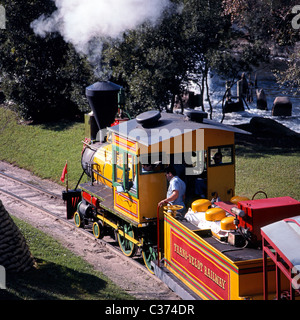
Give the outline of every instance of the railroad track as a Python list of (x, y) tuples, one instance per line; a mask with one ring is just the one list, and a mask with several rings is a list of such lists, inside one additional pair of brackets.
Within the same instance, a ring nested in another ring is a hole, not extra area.
[(65, 211), (66, 209), (62, 199), (60, 199), (59, 195), (25, 181), (2, 172), (0, 172), (0, 191), (9, 195), (24, 203), (37, 208), (43, 211), (62, 219), (65, 217)]
[[(77, 228), (72, 220), (66, 220), (66, 207), (64, 202), (61, 198), (61, 194), (60, 190), (53, 186), (54, 193), (47, 190), (49, 184), (35, 177), (23, 173), (24, 178), (29, 182), (17, 178), (19, 170), (15, 172), (5, 164), (0, 169), (0, 198), (17, 216), (23, 217), (32, 224), (66, 243), (66, 246), (82, 257), (87, 259), (94, 267), (102, 272), (118, 285), (137, 298), (143, 300), (151, 299), (158, 300), (180, 300), (180, 298), (159, 279), (148, 271), (143, 262), (141, 255), (137, 255), (133, 258), (126, 257), (121, 251), (116, 242), (111, 237), (105, 237), (102, 239), (96, 239), (92, 233), (91, 228)], [(11, 173), (9, 174), (2, 172), (2, 170)], [(26, 207), (25, 211), (21, 208)]]
[[(78, 232), (91, 239), (96, 240), (92, 232), (91, 228), (88, 227), (84, 229), (76, 227), (72, 220), (66, 220), (66, 206), (60, 195), (10, 175), (6, 173), (0, 172), (0, 193), (6, 194), (10, 197), (15, 199), (28, 206), (35, 208), (48, 215), (71, 227)], [(109, 237), (105, 237), (102, 239), (96, 239), (100, 244), (105, 245), (109, 251), (116, 254), (126, 261), (132, 264), (145, 272), (149, 276), (150, 274), (142, 262), (142, 258), (138, 255), (133, 259), (125, 256), (121, 251), (114, 240)]]

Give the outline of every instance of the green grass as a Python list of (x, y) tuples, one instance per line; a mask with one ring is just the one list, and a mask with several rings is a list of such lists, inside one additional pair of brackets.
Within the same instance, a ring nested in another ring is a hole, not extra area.
[[(81, 163), (82, 140), (84, 139), (84, 124), (80, 123), (65, 121), (43, 125), (23, 125), (18, 123), (15, 115), (10, 111), (0, 108), (0, 135), (1, 139), (0, 148), (0, 159), (15, 164), (20, 167), (30, 170), (35, 174), (43, 178), (52, 180), (61, 183), (59, 179), (66, 160), (68, 161), (69, 188), (74, 188), (82, 172)], [(249, 146), (238, 145), (236, 151), (236, 194), (252, 197), (258, 190), (262, 190), (266, 192), (268, 197), (285, 196), (291, 196), (300, 201), (300, 150), (292, 151), (285, 149), (248, 145)]]
[[(280, 148), (275, 148), (259, 146), (252, 146), (250, 149), (240, 145), (236, 147), (237, 154), (236, 161), (236, 194), (248, 196), (250, 199), (257, 191), (261, 190), (265, 192), (269, 198), (284, 196), (290, 196), (300, 201), (300, 152), (295, 150), (291, 150)], [(264, 198), (263, 193), (254, 198)]]
[(117, 300), (134, 299), (132, 297), (113, 284), (109, 279), (99, 272), (94, 271), (92, 267), (81, 258), (66, 249), (57, 241), (26, 223), (16, 218), (13, 218), (15, 222), (25, 237), (28, 245), (32, 254), (35, 258), (37, 263), (37, 267), (25, 273), (11, 274), (6, 274), (6, 284), (7, 290), (0, 290), (0, 299), (45, 300)]
[(56, 123), (52, 123), (45, 125), (27, 125), (18, 123), (15, 115), (10, 111), (0, 107), (0, 136), (1, 140), (0, 147), (0, 159), (16, 165), (22, 168), (27, 169), (44, 179), (50, 179), (56, 182), (60, 183), (61, 174), (67, 159), (68, 161), (68, 171), (69, 187), (74, 188), (82, 172), (81, 163), (81, 152), (83, 146), (81, 142), (84, 138), (84, 124), (75, 122), (63, 121)]

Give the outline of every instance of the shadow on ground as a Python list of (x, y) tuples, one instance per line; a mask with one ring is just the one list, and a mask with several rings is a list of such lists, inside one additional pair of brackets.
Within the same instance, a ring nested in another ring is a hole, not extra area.
[(6, 286), (8, 290), (0, 290), (0, 300), (20, 300), (24, 299), (29, 300), (51, 300), (70, 299), (81, 300), (86, 298), (90, 295), (100, 300), (116, 299), (116, 292), (107, 287), (107, 282), (94, 275), (88, 273), (76, 271), (66, 267), (43, 260), (38, 260), (38, 267), (31, 270), (31, 271), (23, 273), (7, 274), (6, 277)]

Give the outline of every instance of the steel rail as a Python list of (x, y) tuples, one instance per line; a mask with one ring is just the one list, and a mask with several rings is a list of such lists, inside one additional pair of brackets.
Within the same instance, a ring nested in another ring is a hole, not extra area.
[(43, 188), (30, 184), (30, 183), (13, 176), (7, 174), (3, 172), (0, 172), (0, 175), (4, 177), (22, 184), (27, 186), (40, 192), (42, 192), (48, 195), (49, 195), (54, 198), (58, 198), (60, 196), (56, 194)]
[[(89, 230), (76, 227), (75, 224), (53, 212), (45, 208), (23, 198), (9, 191), (0, 188), (0, 193), (6, 194), (11, 197), (16, 199), (21, 202), (25, 203), (27, 205), (35, 208), (41, 211), (49, 216), (58, 220), (65, 225), (71, 228), (80, 233), (86, 237), (93, 240), (97, 240), (101, 245), (106, 247), (110, 252), (116, 254), (122, 259), (143, 271), (148, 276), (152, 277), (156, 280), (158, 280), (156, 276), (151, 274), (143, 264), (131, 258), (124, 255), (119, 248), (112, 245), (103, 239), (96, 239), (92, 233)], [(6, 178), (27, 186), (28, 187), (34, 189), (39, 192), (54, 196), (58, 199), (58, 195), (48, 191), (44, 189), (33, 185), (20, 179), (1, 172), (0, 175)]]

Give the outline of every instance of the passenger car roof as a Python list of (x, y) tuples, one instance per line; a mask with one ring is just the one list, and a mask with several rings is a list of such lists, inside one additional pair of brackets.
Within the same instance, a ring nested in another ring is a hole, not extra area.
[(298, 249), (300, 248), (300, 216), (296, 216), (291, 218), (285, 219), (268, 225), (261, 228), (263, 235), (268, 238), (279, 251), (300, 271), (300, 253)]

